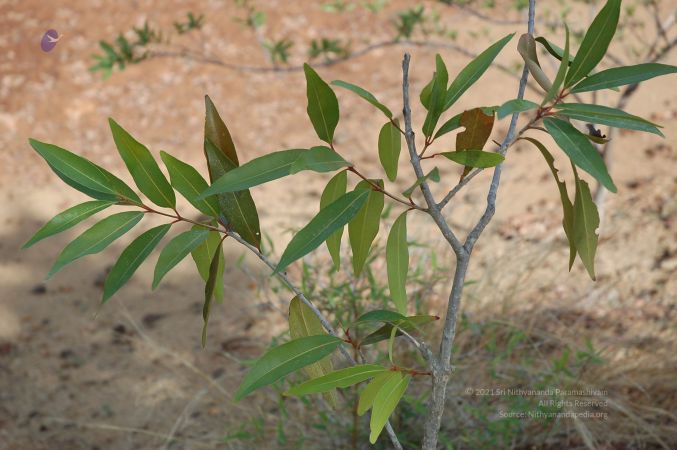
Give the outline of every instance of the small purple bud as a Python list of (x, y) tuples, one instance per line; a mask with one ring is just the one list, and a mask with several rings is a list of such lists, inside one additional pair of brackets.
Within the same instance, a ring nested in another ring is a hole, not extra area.
[(42, 38), (41, 43), (41, 48), (44, 52), (48, 52), (52, 50), (56, 45), (59, 39), (59, 35), (57, 31), (53, 29), (48, 29), (45, 33)]

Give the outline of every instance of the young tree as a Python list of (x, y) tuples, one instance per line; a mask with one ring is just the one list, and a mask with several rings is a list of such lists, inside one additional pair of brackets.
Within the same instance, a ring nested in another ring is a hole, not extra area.
[[(192, 226), (171, 239), (160, 252), (153, 279), (153, 289), (176, 264), (191, 253), (205, 282), (203, 347), (213, 299), (225, 295), (220, 281), (225, 263), (222, 248), (227, 238), (245, 247), (265, 263), (294, 294), (289, 307), (290, 341), (271, 348), (251, 367), (235, 395), (238, 400), (293, 373), (303, 371), (309, 379), (290, 388), (287, 395), (325, 394), (332, 404), (335, 390), (366, 382), (355, 407), (359, 415), (371, 410), (369, 441), (374, 443), (385, 428), (394, 448), (403, 448), (388, 420), (413, 378), (430, 379), (431, 392), (421, 448), (435, 450), (445, 405), (447, 384), (452, 374), (452, 351), (465, 278), (474, 246), (494, 215), (504, 158), (509, 148), (520, 139), (532, 144), (540, 151), (555, 179), (562, 200), (564, 230), (570, 246), (569, 268), (578, 256), (593, 280), (599, 218), (588, 185), (580, 172), (585, 172), (612, 192), (617, 191), (600, 155), (592, 144), (597, 137), (577, 130), (572, 120), (661, 134), (657, 125), (617, 109), (573, 102), (571, 93), (624, 86), (677, 70), (673, 66), (645, 65), (622, 67), (591, 73), (603, 57), (617, 27), (621, 0), (608, 0), (587, 31), (575, 56), (571, 51), (567, 32), (558, 72), (552, 82), (540, 67), (533, 38), (535, 1), (529, 1), (528, 32), (519, 38), (518, 49), (525, 62), (516, 97), (499, 106), (470, 108), (442, 121), (443, 117), (492, 64), (497, 55), (513, 38), (512, 34), (500, 39), (471, 61), (451, 80), (443, 59), (437, 55), (433, 77), (418, 96), (427, 111), (422, 124), (423, 147), (418, 150), (410, 106), (409, 54), (402, 61), (403, 124), (373, 95), (357, 85), (338, 80), (328, 84), (309, 65), (304, 66), (307, 89), (307, 114), (321, 144), (315, 147), (277, 151), (241, 164), (229, 131), (210, 99), (206, 97), (204, 151), (209, 170), (209, 184), (196, 169), (163, 151), (160, 156), (170, 176), (166, 178), (149, 150), (111, 119), (112, 138), (144, 199), (109, 171), (65, 149), (30, 138), (30, 144), (65, 183), (95, 199), (73, 207), (54, 217), (32, 237), (25, 247), (70, 228), (89, 217), (112, 206), (123, 206), (128, 210), (113, 214), (92, 225), (62, 250), (48, 276), (81, 257), (99, 252), (138, 224), (147, 213), (168, 218), (168, 223), (144, 231), (123, 251), (105, 281), (102, 303), (108, 300), (124, 285), (170, 230), (182, 224)], [(284, 269), (325, 243), (336, 268), (360, 276), (371, 251), (386, 201), (402, 209), (390, 230), (385, 255), (392, 308), (366, 312), (351, 323), (336, 324), (288, 278)], [(419, 328), (436, 319), (432, 316), (409, 316), (406, 287), (409, 259), (407, 220), (412, 213), (428, 215), (457, 258), (438, 351), (434, 350), (419, 337)], [(335, 173), (322, 194), (319, 212), (290, 241), (277, 264), (261, 252), (261, 236), (257, 208), (248, 190), (269, 181), (304, 172)], [(331, 85), (352, 91), (378, 109), (386, 118), (378, 136), (378, 156), (388, 181), (397, 179), (403, 137), (413, 172), (412, 187), (401, 194), (388, 189), (384, 180), (366, 175), (343, 157), (333, 137), (340, 118), (338, 101)], [(482, 216), (467, 235), (462, 238), (450, 227), (443, 210), (479, 172), (489, 169), (494, 170)], [(462, 165), (462, 177), (440, 201), (434, 198), (429, 182), (440, 180), (438, 169), (424, 171), (423, 162), (430, 159)], [(558, 157), (571, 163), (574, 173), (572, 201), (566, 182), (559, 177), (552, 154), (535, 136), (547, 132), (564, 153)], [(401, 337), (415, 346), (426, 362), (426, 368), (404, 368), (393, 361)], [(511, 116), (507, 134), (496, 151), (484, 150), (495, 121)], [(387, 340), (390, 366), (367, 362), (363, 348)], [(176, 210), (176, 191), (208, 220), (191, 220)], [(459, 129), (454, 150), (429, 153), (440, 136)], [(540, 102), (523, 99), (529, 73), (544, 88)], [(352, 253), (352, 267), (339, 267), (345, 225)], [(358, 342), (349, 330), (373, 323), (381, 327)], [(348, 365), (335, 371), (330, 356), (338, 350)], [(529, 121), (518, 130), (517, 120), (522, 112), (532, 112)], [(412, 200), (414, 190), (422, 192), (423, 204)], [(348, 190), (349, 175), (355, 186)]]

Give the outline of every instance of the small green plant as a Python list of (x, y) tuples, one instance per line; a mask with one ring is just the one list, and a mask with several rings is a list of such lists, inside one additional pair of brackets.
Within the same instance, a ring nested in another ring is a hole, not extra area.
[[(418, 97), (426, 112), (422, 124), (423, 147), (418, 150), (413, 127), (409, 81), (409, 54), (402, 62), (402, 120), (366, 89), (340, 79), (327, 84), (311, 66), (304, 65), (308, 118), (320, 142), (315, 147), (280, 150), (241, 164), (229, 130), (211, 100), (207, 96), (203, 148), (209, 172), (209, 184), (196, 169), (165, 152), (159, 153), (169, 175), (168, 180), (150, 151), (111, 118), (109, 122), (115, 145), (144, 199), (121, 179), (92, 162), (58, 146), (30, 139), (30, 145), (65, 183), (94, 199), (73, 207), (54, 217), (29, 240), (25, 247), (73, 227), (86, 218), (117, 205), (125, 209), (96, 223), (63, 248), (47, 277), (79, 258), (101, 251), (149, 215), (166, 218), (167, 222), (141, 233), (121, 254), (104, 283), (102, 302), (110, 300), (171, 230), (185, 227), (160, 250), (151, 287), (155, 288), (181, 260), (191, 254), (205, 283), (202, 340), (205, 347), (214, 298), (222, 297), (223, 246), (232, 242), (245, 247), (266, 264), (291, 293), (288, 315), (290, 340), (281, 339), (252, 364), (234, 396), (238, 401), (267, 386), (279, 387), (284, 378), (293, 374), (306, 380), (283, 391), (286, 396), (322, 395), (330, 406), (339, 400), (338, 392), (365, 383), (351, 404), (359, 417), (370, 411), (369, 440), (373, 445), (385, 429), (394, 448), (403, 448), (389, 420), (414, 379), (429, 387), (422, 426), (422, 449), (436, 450), (446, 399), (463, 288), (473, 248), (493, 216), (506, 151), (518, 141), (529, 142), (541, 153), (556, 182), (562, 204), (563, 227), (570, 248), (569, 268), (578, 257), (594, 281), (599, 218), (585, 177), (591, 177), (613, 192), (617, 189), (593, 143), (601, 137), (580, 131), (574, 124), (601, 124), (662, 135), (656, 124), (614, 108), (576, 102), (573, 94), (620, 87), (677, 71), (675, 66), (645, 64), (595, 71), (613, 37), (620, 14), (621, 0), (609, 0), (592, 22), (574, 57), (567, 34), (562, 51), (546, 40), (538, 41), (561, 59), (556, 76), (552, 81), (540, 67), (533, 35), (535, 2), (530, 0), (528, 32), (519, 38), (517, 49), (525, 63), (516, 98), (494, 107), (481, 105), (443, 117), (480, 78), (515, 35), (504, 36), (467, 64), (451, 81), (444, 59), (437, 54), (433, 75)], [(438, 351), (425, 344), (421, 331), (438, 319), (412, 302), (408, 218), (417, 213), (431, 220), (457, 259)], [(276, 264), (263, 251), (258, 211), (249, 190), (270, 181), (290, 176), (301, 178), (332, 173), (321, 196), (318, 213), (292, 237)], [(384, 176), (374, 178), (364, 173), (342, 153), (333, 136), (340, 120), (339, 102), (332, 86), (357, 94), (385, 116), (376, 145)], [(363, 311), (355, 300), (356, 284), (343, 285), (335, 296), (317, 296), (320, 307), (310, 300), (314, 287), (306, 275), (301, 288), (292, 282), (286, 270), (325, 243), (335, 270), (350, 275), (373, 298), (383, 299)], [(494, 172), (481, 217), (463, 239), (449, 224), (442, 211), (477, 174), (490, 168)], [(593, 349), (572, 355), (568, 349), (552, 360), (552, 369), (543, 382), (574, 376), (576, 366), (596, 357)], [(377, 257), (375, 240), (391, 209), (396, 209), (385, 246), (385, 274), (388, 292), (377, 283), (369, 266)], [(573, 202), (566, 181), (559, 177), (554, 157), (536, 136), (549, 134), (563, 153), (557, 156), (573, 166)], [(495, 436), (513, 436), (519, 425), (513, 420), (491, 423), (480, 409), (474, 413), (492, 429), (492, 446), (506, 443)], [(404, 192), (395, 191), (392, 183), (402, 176), (399, 164), (403, 141), (413, 174)], [(511, 117), (507, 134), (495, 151), (485, 150), (496, 120)], [(461, 180), (442, 179), (438, 167), (422, 168), (433, 160), (439, 164), (457, 164)], [(177, 192), (207, 219), (194, 220), (176, 209)], [(539, 99), (523, 99), (529, 73), (543, 89)], [(432, 150), (439, 137), (456, 130), (456, 148)], [(442, 200), (435, 199), (429, 185), (433, 182), (453, 184)], [(506, 359), (525, 336), (515, 331), (508, 340)], [(365, 350), (379, 342), (388, 350), (368, 359)], [(345, 228), (351, 252), (350, 265), (342, 261)], [(401, 349), (412, 344), (421, 357), (411, 360)], [(526, 111), (532, 114), (526, 124), (517, 131), (517, 117)], [(283, 427), (278, 426), (277, 442), (288, 442)], [(331, 355), (341, 353), (345, 362), (339, 366)], [(409, 31), (418, 19), (406, 19)], [(516, 398), (514, 408), (527, 408)], [(408, 402), (414, 412), (420, 402)], [(279, 424), (286, 417), (282, 404)]]
[(200, 15), (196, 17), (192, 12), (187, 12), (187, 19), (185, 22), (175, 21), (173, 24), (176, 31), (179, 35), (184, 34), (192, 30), (196, 30), (201, 29), (204, 23), (204, 15)]

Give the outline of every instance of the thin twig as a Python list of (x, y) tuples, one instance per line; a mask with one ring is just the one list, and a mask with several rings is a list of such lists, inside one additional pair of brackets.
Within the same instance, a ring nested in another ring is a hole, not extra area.
[(415, 135), (412, 126), (412, 120), (409, 99), (409, 80), (408, 75), (410, 59), (410, 54), (405, 54), (402, 64), (403, 76), (403, 111), (405, 126), (405, 135), (411, 163), (417, 179), (422, 180), (419, 187), (422, 193), (428, 207), (428, 212), (435, 222), (440, 230), (442, 234), (457, 255), (465, 253), (463, 246), (442, 216), (428, 184), (426, 180), (420, 163), (421, 159), (416, 150)]

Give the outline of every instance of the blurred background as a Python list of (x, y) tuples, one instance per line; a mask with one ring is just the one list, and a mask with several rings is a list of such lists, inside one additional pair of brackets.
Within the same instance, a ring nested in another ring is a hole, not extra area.
[[(84, 229), (82, 225), (23, 252), (19, 247), (49, 218), (86, 198), (63, 184), (27, 144), (28, 137), (54, 143), (90, 159), (130, 181), (109, 133), (107, 118), (112, 117), (158, 156), (163, 149), (206, 172), (202, 151), (205, 93), (211, 97), (229, 127), (243, 162), (273, 150), (318, 145), (305, 111), (304, 61), (309, 61), (325, 80), (340, 79), (366, 87), (394, 112), (401, 109), (401, 62), (404, 51), (412, 53), (411, 80), (417, 129), (425, 117), (417, 96), (432, 74), (435, 52), (443, 55), (452, 77), (474, 56), (507, 33), (525, 33), (526, 0), (433, 1), (367, 0), (306, 1), (222, 0), (199, 1), (3, 0), (0, 4), (0, 266), (0, 449), (33, 449), (364, 448), (369, 424), (355, 419), (349, 405), (355, 392), (348, 389), (337, 410), (325, 406), (320, 398), (283, 398), (284, 382), (235, 404), (231, 398), (249, 364), (274, 340), (284, 340), (289, 293), (270, 278), (266, 268), (234, 243), (226, 244), (225, 301), (213, 307), (207, 349), (200, 349), (203, 284), (190, 258), (180, 264), (157, 290), (151, 292), (152, 262), (146, 263), (112, 301), (100, 309), (101, 287), (107, 271), (133, 235), (125, 236), (101, 253), (76, 262), (45, 283), (45, 275), (62, 247)], [(621, 100), (625, 110), (663, 125), (666, 138), (628, 130), (614, 134), (606, 158), (620, 192), (600, 198), (605, 210), (597, 260), (598, 281), (592, 283), (578, 261), (570, 274), (557, 188), (537, 149), (518, 144), (508, 153), (495, 218), (476, 247), (468, 278), (441, 441), (443, 448), (676, 448), (677, 364), (675, 333), (677, 182), (677, 94), (674, 75), (645, 82), (629, 96), (608, 90), (581, 100), (615, 107)], [(624, 1), (621, 25), (603, 67), (652, 61), (677, 64), (674, 1)], [(376, 258), (363, 281), (326, 273), (331, 260), (323, 247), (289, 272), (324, 311), (337, 318), (347, 314), (346, 301), (355, 311), (373, 309), (387, 302), (385, 266)], [(328, 173), (285, 179), (253, 189), (270, 255), (278, 258), (293, 233), (316, 213)], [(417, 311), (443, 316), (454, 262), (431, 222), (412, 215), (408, 235), (417, 245), (412, 258), (410, 295)], [(383, 177), (375, 152), (382, 119), (376, 110), (347, 91), (339, 91), (341, 114), (335, 143), (368, 176)], [(484, 75), (455, 106), (454, 113), (473, 107), (500, 104), (516, 96), (521, 63), (514, 38)], [(537, 3), (536, 33), (563, 44), (562, 18), (571, 26), (575, 49), (601, 1), (545, 1)], [(407, 449), (417, 447), (428, 388), (423, 381), (412, 388), (392, 421)], [(446, 213), (461, 235), (480, 215), (491, 175), (487, 172), (477, 176)], [(482, 389), (543, 387), (599, 390), (593, 396), (482, 395)], [(567, 402), (559, 410), (596, 411), (596, 417), (515, 419), (504, 412), (547, 410), (544, 400)], [(58, 31), (58, 43), (47, 53), (39, 44), (48, 29)], [(570, 181), (572, 174), (552, 142), (544, 141), (556, 156), (562, 175)], [(439, 163), (443, 180), (457, 180), (459, 168)], [(540, 58), (547, 73), (554, 74), (557, 61), (543, 53)], [(454, 149), (453, 133), (436, 143), (436, 150)], [(504, 120), (495, 125), (493, 139), (502, 140), (509, 122)], [(440, 323), (429, 328), (427, 341), (437, 342)], [(382, 253), (387, 233), (382, 227), (375, 252)], [(413, 173), (392, 188), (403, 190), (413, 182)], [(576, 400), (604, 401), (592, 408), (572, 403)], [(438, 198), (451, 187), (442, 183), (433, 186)], [(525, 98), (539, 101), (538, 87), (531, 87)], [(416, 366), (413, 349), (400, 357)], [(403, 156), (400, 171), (410, 174)], [(390, 448), (384, 439), (375, 448)]]

